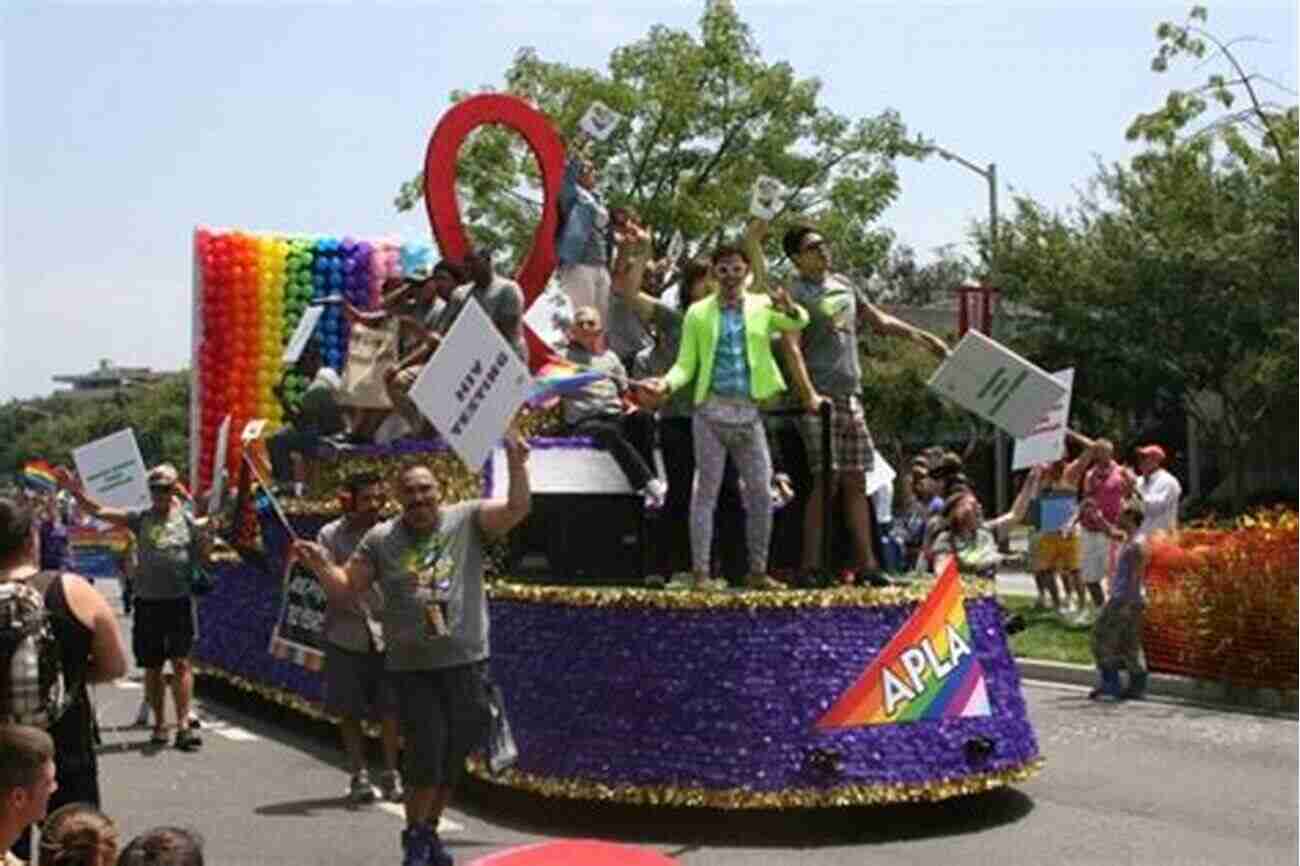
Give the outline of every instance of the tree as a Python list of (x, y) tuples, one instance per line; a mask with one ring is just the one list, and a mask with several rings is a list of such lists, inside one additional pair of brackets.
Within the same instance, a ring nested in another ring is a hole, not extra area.
[(973, 263), (956, 253), (953, 246), (945, 246), (939, 250), (940, 258), (923, 265), (917, 264), (915, 251), (909, 245), (897, 244), (891, 248), (884, 262), (870, 280), (876, 302), (924, 306), (940, 301), (952, 299), (954, 289), (976, 274)]
[[(813, 220), (833, 243), (841, 269), (870, 272), (883, 260), (892, 237), (874, 222), (900, 191), (893, 160), (900, 155), (923, 155), (922, 141), (910, 138), (896, 111), (885, 110), (875, 117), (851, 120), (818, 105), (819, 81), (799, 78), (788, 64), (765, 62), (749, 28), (727, 2), (708, 3), (697, 34), (655, 25), (642, 40), (613, 50), (606, 72), (544, 60), (533, 48), (520, 49), (505, 76), (505, 90), (537, 105), (565, 138), (571, 140), (581, 116), (593, 101), (601, 101), (627, 118), (605, 142), (591, 142), (607, 202), (632, 208), (654, 231), (655, 254), (664, 255), (673, 232), (680, 231), (691, 253), (709, 247), (744, 218), (754, 180), (761, 174), (779, 178), (793, 194), (771, 233), (776, 239), (793, 220)], [(531, 241), (540, 210), (537, 169), (522, 139), (505, 129), (479, 128), (462, 149), (458, 165), (461, 202), (475, 238), (505, 244), (519, 257)], [(423, 193), (422, 176), (403, 184), (395, 202), (399, 211), (415, 207)], [(456, 90), (452, 100), (461, 101), (471, 94)]]
[[(1157, 31), (1156, 71), (1164, 72), (1173, 57), (1204, 55), (1206, 41), (1217, 45), (1238, 75), (1233, 81), (1212, 74), (1202, 89), (1172, 92), (1161, 109), (1138, 117), (1127, 132), (1151, 145), (1127, 165), (1100, 166), (1089, 190), (1071, 210), (1054, 214), (1029, 199), (1018, 199), (1013, 217), (1001, 230), (999, 269), (1007, 296), (1035, 307), (1044, 315), (1024, 325), (1023, 333), (1040, 364), (1083, 367), (1076, 381), (1076, 399), (1093, 410), (1080, 426), (1107, 421), (1129, 434), (1149, 416), (1185, 411), (1232, 467), (1238, 504), (1244, 497), (1242, 479), (1250, 436), (1263, 428), (1295, 428), (1297, 367), (1296, 107), (1274, 110), (1261, 101), (1228, 44), (1194, 25), (1162, 23)], [(1246, 113), (1228, 113), (1234, 88), (1248, 89), (1252, 104)], [(1225, 112), (1205, 121), (1215, 101)], [(1197, 8), (1188, 21), (1206, 21), (1204, 10)]]

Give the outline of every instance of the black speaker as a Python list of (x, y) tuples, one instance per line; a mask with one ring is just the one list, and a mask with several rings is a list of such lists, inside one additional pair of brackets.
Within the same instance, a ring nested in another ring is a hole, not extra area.
[(547, 582), (561, 584), (640, 584), (644, 576), (644, 526), (642, 497), (633, 495), (595, 494), (533, 494), (530, 516), (513, 533), (511, 548), (512, 571), (526, 572), (537, 555), (545, 557), (547, 566), (540, 570)]

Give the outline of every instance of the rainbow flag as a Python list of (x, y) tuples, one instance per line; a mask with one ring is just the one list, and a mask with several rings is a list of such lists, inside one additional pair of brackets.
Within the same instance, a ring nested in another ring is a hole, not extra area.
[(954, 557), (927, 598), (856, 681), (815, 724), (819, 730), (962, 717), (991, 715), (983, 669), (975, 655), (971, 631), (967, 620)]
[(544, 407), (561, 395), (576, 393), (589, 384), (602, 378), (607, 374), (581, 367), (564, 359), (553, 358), (541, 364), (534, 376), (533, 388), (526, 402), (534, 408)]
[(24, 466), (21, 476), (23, 482), (28, 488), (45, 492), (53, 492), (57, 490), (59, 485), (53, 467), (44, 460), (28, 461)]

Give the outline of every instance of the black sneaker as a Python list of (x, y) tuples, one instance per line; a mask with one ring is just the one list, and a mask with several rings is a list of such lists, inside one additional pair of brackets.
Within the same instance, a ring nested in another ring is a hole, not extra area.
[(177, 731), (174, 746), (179, 750), (190, 752), (197, 751), (202, 745), (202, 741), (201, 737), (188, 728), (183, 728)]

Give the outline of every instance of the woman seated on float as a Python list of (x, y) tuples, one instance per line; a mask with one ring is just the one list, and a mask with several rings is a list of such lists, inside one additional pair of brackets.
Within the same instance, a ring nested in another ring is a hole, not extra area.
[(945, 501), (941, 514), (945, 526), (935, 538), (931, 551), (933, 573), (938, 576), (946, 569), (949, 558), (955, 556), (959, 572), (963, 578), (995, 580), (997, 567), (1002, 559), (994, 533), (1000, 528), (1013, 525), (1023, 520), (1030, 500), (1036, 495), (1042, 473), (1041, 467), (1034, 467), (1018, 493), (1010, 510), (994, 519), (984, 520), (982, 507), (975, 493), (969, 488), (959, 489), (949, 495)]

